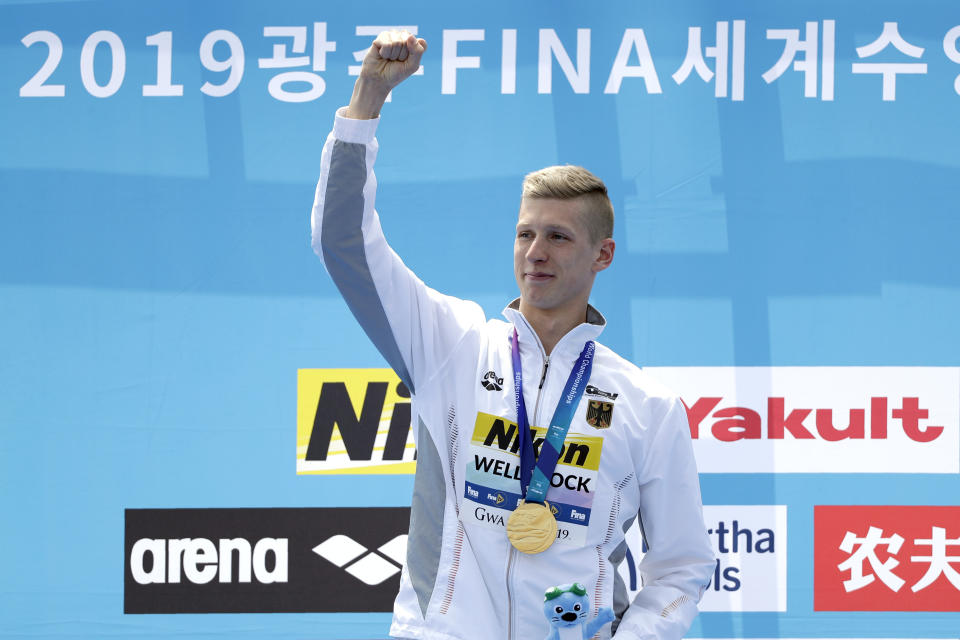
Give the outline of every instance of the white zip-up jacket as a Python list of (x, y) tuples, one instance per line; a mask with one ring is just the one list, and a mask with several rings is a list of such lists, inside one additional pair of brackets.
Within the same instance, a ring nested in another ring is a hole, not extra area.
[[(590, 380), (573, 418), (547, 497), (558, 521), (558, 539), (548, 550), (531, 556), (511, 548), (504, 526), (520, 495), (518, 439), (513, 391), (510, 337), (517, 327), (524, 379), (523, 391), (537, 450), (570, 372), (586, 341), (598, 337), (606, 321), (590, 306), (587, 320), (562, 338), (547, 359), (539, 339), (513, 302), (504, 312), (508, 321), (486, 318), (477, 304), (441, 294), (421, 282), (386, 244), (374, 206), (376, 185), (373, 168), (378, 146), (374, 136), (378, 120), (351, 120), (338, 115), (324, 148), (312, 219), (313, 246), (364, 330), (411, 391), (417, 462), (407, 556), (390, 632), (393, 637), (429, 640), (540, 640), (551, 630), (542, 608), (546, 588), (576, 581), (586, 586), (593, 611), (604, 605), (615, 608), (617, 640), (668, 640), (682, 637), (697, 613), (696, 605), (714, 569), (714, 558), (703, 520), (700, 493), (685, 409), (681, 401), (632, 364), (598, 343)], [(626, 555), (625, 532), (637, 517), (648, 549), (639, 565), (643, 588), (631, 603), (616, 568)], [(611, 638), (610, 624), (597, 637)]]

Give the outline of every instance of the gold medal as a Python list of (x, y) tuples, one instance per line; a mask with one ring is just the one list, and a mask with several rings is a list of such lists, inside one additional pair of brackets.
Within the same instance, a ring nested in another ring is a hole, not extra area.
[(512, 545), (521, 552), (529, 554), (539, 553), (549, 548), (557, 536), (557, 523), (547, 504), (521, 502), (508, 519), (507, 526), (507, 535)]

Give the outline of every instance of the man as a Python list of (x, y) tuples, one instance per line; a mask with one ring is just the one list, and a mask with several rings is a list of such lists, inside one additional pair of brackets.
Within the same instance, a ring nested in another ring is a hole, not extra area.
[[(524, 185), (515, 237), (514, 268), (521, 295), (503, 312), (509, 321), (486, 320), (477, 304), (442, 295), (424, 285), (386, 244), (373, 205), (376, 187), (372, 167), (378, 149), (374, 134), (387, 93), (417, 69), (427, 44), (407, 33), (384, 32), (368, 51), (349, 106), (340, 110), (322, 154), (322, 169), (313, 212), (313, 245), (362, 327), (411, 391), (418, 456), (407, 555), (390, 633), (393, 637), (435, 640), (540, 640), (556, 626), (596, 625), (617, 616), (598, 636), (623, 640), (679, 639), (689, 627), (715, 564), (703, 522), (698, 480), (683, 404), (639, 369), (594, 341), (606, 322), (587, 302), (595, 275), (609, 266), (616, 250), (612, 235), (613, 210), (602, 182), (583, 168), (555, 167), (528, 175)], [(627, 553), (623, 534), (637, 517), (648, 549), (639, 566), (644, 588), (631, 604), (615, 569)], [(576, 612), (544, 604), (575, 601)]]

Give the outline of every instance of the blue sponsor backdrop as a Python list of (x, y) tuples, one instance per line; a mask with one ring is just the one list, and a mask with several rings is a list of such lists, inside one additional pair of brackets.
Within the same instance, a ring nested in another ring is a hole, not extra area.
[[(960, 365), (960, 269), (956, 266), (960, 193), (959, 7), (949, 2), (514, 2), (400, 4), (376, 1), (358, 5), (283, 0), (279, 2), (0, 2), (0, 492), (0, 635), (12, 637), (385, 637), (388, 614), (123, 616), (123, 508), (406, 505), (412, 477), (295, 476), (296, 370), (383, 366), (309, 248), (309, 218), (322, 141), (353, 85), (347, 69), (370, 40), (358, 26), (412, 25), (430, 42), (423, 73), (397, 90), (380, 126), (379, 201), (385, 232), (407, 263), (434, 288), (477, 300), (492, 315), (516, 294), (510, 262), (521, 175), (543, 165), (569, 162), (588, 166), (608, 182), (618, 214), (616, 266), (598, 280), (594, 300), (611, 321), (603, 341), (642, 365)], [(715, 504), (786, 504), (789, 508), (788, 610), (784, 613), (704, 613), (689, 635), (958, 637), (960, 613), (814, 613), (812, 527), (814, 503), (955, 504), (960, 485), (956, 476), (775, 475), (703, 475), (704, 502)], [(807, 21), (835, 34), (833, 65), (821, 46), (813, 56), (816, 79), (791, 65), (769, 83), (762, 77), (782, 57), (784, 39), (768, 38), (767, 29), (795, 29), (804, 39)], [(719, 98), (713, 57), (682, 75), (690, 27), (702, 27), (702, 47), (715, 47), (718, 21), (727, 29), (727, 74)], [(551, 63), (551, 83), (537, 63), (552, 28), (570, 63)], [(860, 60), (855, 49), (875, 43), (890, 21), (905, 43)], [(922, 64), (894, 76), (854, 72), (858, 63)], [(271, 67), (275, 44), (308, 59), (303, 67)], [(265, 28), (303, 26), (305, 52), (293, 52), (294, 38)], [(280, 84), (272, 78), (289, 71), (313, 73), (320, 79)], [(515, 31), (515, 66), (508, 52)]]

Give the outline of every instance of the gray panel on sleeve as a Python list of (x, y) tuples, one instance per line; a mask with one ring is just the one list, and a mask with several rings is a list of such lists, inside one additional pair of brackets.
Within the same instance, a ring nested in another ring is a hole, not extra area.
[(609, 556), (609, 560), (614, 568), (613, 607), (617, 619), (621, 618), (628, 607), (630, 603), (627, 588), (617, 569), (625, 557), (627, 549), (626, 541), (622, 541), (617, 547)]
[[(629, 547), (625, 539), (615, 548), (608, 558), (614, 568), (613, 607), (616, 618), (613, 622), (611, 631), (615, 632), (622, 618), (630, 604), (628, 589), (617, 569), (624, 560)], [(635, 520), (632, 518), (623, 523), (623, 530), (625, 534)]]
[(344, 299), (370, 339), (412, 393), (415, 389), (395, 339), (369, 270), (361, 227), (365, 203), (363, 191), (367, 178), (366, 145), (335, 140), (333, 148), (324, 200), (324, 211), (321, 233), (321, 246), (325, 265)]
[(407, 571), (419, 602), (422, 614), (426, 618), (426, 613), (435, 585), (439, 568), (445, 503), (445, 484), (440, 455), (423, 421), (418, 416), (417, 460), (407, 548)]

